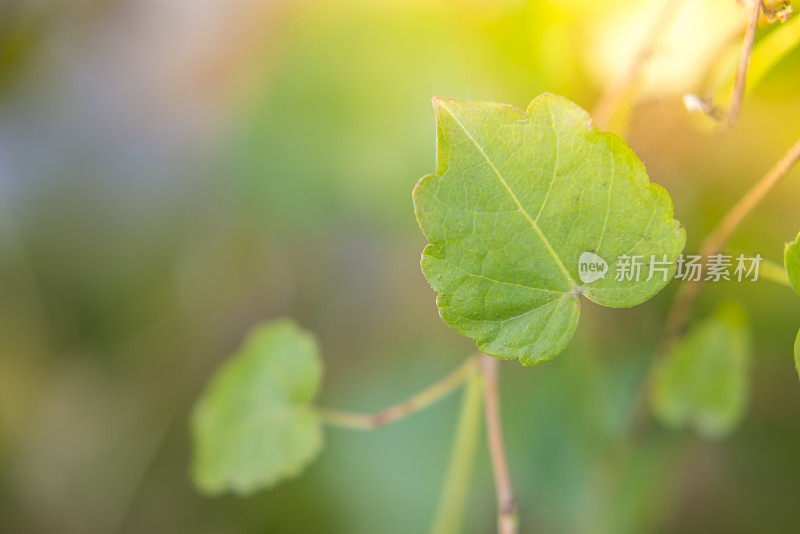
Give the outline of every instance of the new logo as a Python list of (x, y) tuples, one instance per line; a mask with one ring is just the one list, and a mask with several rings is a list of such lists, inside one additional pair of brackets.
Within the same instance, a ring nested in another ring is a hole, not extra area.
[(604, 259), (592, 252), (582, 252), (579, 258), (578, 269), (579, 278), (583, 283), (588, 284), (604, 278), (607, 273), (609, 268), (607, 263)]

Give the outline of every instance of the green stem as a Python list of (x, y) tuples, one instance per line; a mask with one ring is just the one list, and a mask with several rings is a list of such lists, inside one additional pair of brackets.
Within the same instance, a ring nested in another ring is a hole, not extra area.
[(744, 96), (747, 79), (747, 72), (758, 26), (759, 17), (761, 12), (762, 0), (754, 0), (751, 9), (751, 15), (745, 30), (744, 38), (740, 58), (737, 66), (736, 79), (734, 87), (730, 106), (727, 118), (729, 126), (736, 121)]
[(473, 468), (476, 449), (481, 430), (483, 395), (483, 375), (474, 368), (472, 374), (462, 395), (460, 410), (447, 473), (431, 530), (432, 534), (455, 534), (460, 531)]
[[(741, 223), (761, 202), (788, 174), (800, 160), (800, 139), (798, 139), (775, 165), (745, 193), (720, 221), (715, 228), (704, 240), (700, 248), (699, 255), (706, 258), (721, 251), (726, 242)], [(658, 353), (664, 353), (672, 341), (680, 335), (689, 319), (693, 307), (703, 285), (701, 281), (684, 282), (678, 290), (666, 319), (666, 330)]]
[(370, 430), (390, 424), (422, 409), (432, 404), (448, 394), (470, 377), (475, 371), (477, 367), (477, 356), (470, 356), (461, 365), (445, 377), (406, 400), (389, 408), (373, 414), (362, 414), (327, 408), (318, 408), (318, 413), (323, 421), (330, 425), (361, 430)]
[(497, 521), (498, 527), (497, 534), (519, 534), (519, 516), (518, 509), (514, 495), (506, 456), (502, 430), (497, 370), (498, 366), (498, 360), (484, 354), (481, 359), (481, 369), (485, 380), (484, 395), (487, 438), (495, 485), (498, 514)]

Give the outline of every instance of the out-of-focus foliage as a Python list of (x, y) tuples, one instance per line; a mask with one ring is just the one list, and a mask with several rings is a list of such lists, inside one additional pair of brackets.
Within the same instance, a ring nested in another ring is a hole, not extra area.
[[(800, 295), (800, 235), (798, 235), (794, 241), (786, 244), (784, 254), (784, 263), (788, 278), (791, 286), (798, 295)], [(795, 367), (800, 377), (800, 330), (798, 330), (794, 345)]]
[(586, 251), (597, 255), (611, 273), (616, 273), (626, 257), (658, 258), (673, 263), (685, 244), (685, 231), (673, 217), (672, 202), (666, 190), (650, 181), (640, 160), (619, 137), (591, 128), (589, 114), (563, 97), (545, 94), (533, 99), (526, 112), (502, 104), (434, 98), (437, 129), (437, 174), (424, 176), (413, 190), (416, 217), (430, 244), (423, 250), (422, 271), (438, 294), (437, 302), (442, 318), (458, 332), (477, 340), (480, 351), (504, 359), (517, 359), (526, 366), (549, 360), (561, 352), (573, 336), (579, 320), (581, 294), (599, 304), (612, 307), (640, 305), (664, 287), (674, 271), (653, 277), (605, 277), (584, 285), (578, 262)]
[[(596, 21), (589, 29), (591, 40), (584, 50), (587, 68), (597, 80), (604, 84), (624, 75), (634, 57), (658, 26), (664, 13), (669, 14), (662, 37), (651, 45), (650, 58), (644, 67), (640, 87), (640, 94), (646, 98), (661, 97), (697, 91), (702, 84), (710, 66), (716, 62), (718, 55), (738, 36), (744, 21), (741, 8), (737, 4), (723, 0), (659, 0), (650, 2), (599, 3)], [(663, 6), (671, 1), (675, 9), (669, 10)]]
[[(800, 17), (792, 17), (787, 23), (779, 24), (754, 45), (750, 59), (746, 85), (746, 90), (750, 91), (769, 75), (772, 70), (779, 65), (784, 58), (800, 45)], [(713, 94), (714, 100), (717, 105), (724, 107), (729, 105), (735, 81), (736, 66), (741, 52), (741, 44), (733, 41), (708, 76), (703, 92)]]
[(6, 0), (0, 3), (0, 98), (9, 90), (10, 86), (22, 75), (22, 71), (27, 67), (35, 53), (46, 31), (51, 18), (51, 13), (56, 7), (50, 1), (37, 2), (29, 5), (20, 0)]
[(247, 495), (299, 474), (321, 449), (322, 435), (319, 418), (310, 403), (315, 397), (321, 381), (321, 366), (316, 342), (311, 334), (303, 331), (288, 320), (257, 326), (248, 336), (243, 345), (216, 374), (195, 407), (192, 418), (194, 444), (193, 477), (199, 489), (212, 495), (231, 490), (240, 495)]
[(786, 244), (784, 252), (784, 263), (791, 286), (798, 295), (800, 295), (800, 234), (794, 241), (793, 241)]
[[(43, 20), (0, 93), (0, 520), (0, 532), (245, 533), (267, 532), (422, 533), (429, 527), (450, 449), (457, 399), (371, 434), (330, 431), (324, 451), (302, 476), (248, 498), (205, 498), (194, 490), (188, 475), (190, 407), (213, 372), (255, 323), (288, 314), (317, 334), (325, 348), (326, 380), (319, 397), (323, 405), (368, 412), (388, 406), (447, 372), (471, 347), (438, 319), (432, 293), (419, 270), (419, 251), (425, 243), (414, 220), (410, 190), (433, 165), (434, 125), (428, 104), (433, 94), (524, 105), (542, 91), (561, 93), (588, 110), (636, 47), (629, 38), (603, 48), (609, 62), (592, 60), (598, 40), (612, 43), (622, 34), (604, 18), (657, 12), (657, 4), (632, 0), (387, 0), (255, 0), (17, 1), (11, 19), (2, 14), (3, 42), (10, 20)], [(781, 286), (760, 282), (708, 284), (697, 311), (702, 316), (722, 298), (739, 298), (749, 311), (753, 326), (752, 406), (729, 439), (711, 444), (654, 428), (635, 446), (626, 446), (631, 407), (657, 340), (672, 288), (631, 311), (582, 306), (581, 327), (562, 357), (532, 369), (502, 364), (504, 430), (525, 529), (559, 533), (606, 532), (785, 532), (794, 530), (800, 483), (800, 389), (787, 361), (787, 340), (796, 334), (799, 301)], [(690, 253), (723, 212), (797, 139), (800, 110), (797, 85), (800, 51), (793, 47), (747, 96), (738, 126), (724, 135), (704, 135), (693, 128), (672, 85), (657, 95), (645, 89), (633, 110), (626, 141), (675, 200), (676, 215), (687, 228)], [(786, 236), (798, 231), (796, 170), (731, 239), (731, 249), (758, 252), (775, 261)], [(687, 50), (662, 43), (654, 51), (684, 62), (717, 63), (705, 42), (737, 12), (737, 2), (720, 0), (723, 11), (685, 16)], [(484, 447), (479, 450), (465, 531), (483, 534), (493, 527), (494, 495)], [(646, 33), (648, 21), (633, 16), (625, 29)], [(40, 6), (59, 6), (44, 19), (32, 19)], [(758, 42), (781, 26), (760, 29)], [(738, 49), (738, 36), (724, 44)]]
[(800, 330), (798, 330), (798, 334), (795, 338), (794, 349), (795, 368), (797, 371), (800, 377)]
[(706, 437), (720, 437), (732, 431), (743, 416), (749, 389), (748, 379), (750, 362), (750, 336), (743, 309), (738, 305), (726, 304), (717, 309), (714, 314), (692, 328), (661, 361), (654, 372), (651, 394), (652, 409), (662, 422), (673, 427), (690, 426)]

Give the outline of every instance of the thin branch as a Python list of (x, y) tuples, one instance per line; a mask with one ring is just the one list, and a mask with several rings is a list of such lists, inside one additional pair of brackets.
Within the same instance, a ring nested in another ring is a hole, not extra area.
[(445, 396), (466, 380), (476, 369), (476, 356), (471, 356), (452, 372), (437, 382), (404, 401), (386, 409), (373, 414), (361, 414), (326, 408), (319, 408), (318, 412), (323, 421), (331, 425), (363, 430), (375, 429), (395, 422), (426, 407)]
[(763, 199), (789, 172), (800, 159), (800, 139), (798, 139), (783, 156), (751, 189), (747, 191), (729, 211), (705, 241), (703, 251), (706, 255), (718, 252), (730, 236), (739, 225)]
[(668, 28), (682, 0), (664, 0), (661, 8), (643, 42), (623, 75), (615, 79), (607, 85), (592, 113), (595, 125), (601, 129), (606, 129), (623, 101), (638, 81), (643, 67), (652, 54), (655, 46)]
[[(800, 158), (800, 138), (784, 155), (759, 181), (754, 184), (726, 214), (711, 233), (703, 242), (700, 249), (700, 255), (705, 258), (720, 252), (729, 238), (739, 225), (755, 208), (769, 192), (773, 190), (797, 163)], [(688, 321), (691, 310), (699, 295), (703, 283), (702, 276), (700, 281), (685, 282), (681, 287), (675, 299), (674, 304), (668, 316), (665, 342), (662, 349), (669, 345), (674, 338), (680, 334)]]
[(481, 359), (481, 368), (483, 372), (485, 381), (485, 412), (488, 442), (496, 489), (498, 513), (498, 534), (518, 534), (518, 510), (512, 487), (505, 454), (500, 414), (497, 369), (498, 359), (484, 355)]
[(747, 73), (758, 24), (762, 4), (762, 0), (752, 0), (753, 3), (751, 15), (745, 30), (741, 53), (737, 67), (736, 79), (732, 95), (731, 105), (727, 116), (728, 124), (733, 124), (737, 119), (745, 93)]

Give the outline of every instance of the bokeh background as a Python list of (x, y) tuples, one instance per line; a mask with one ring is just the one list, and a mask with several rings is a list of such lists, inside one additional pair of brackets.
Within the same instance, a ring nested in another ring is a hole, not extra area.
[[(649, 30), (660, 2), (609, 0), (236, 0), (0, 0), (0, 533), (417, 533), (429, 526), (445, 469), (457, 405), (457, 395), (403, 422), (370, 434), (330, 429), (323, 454), (302, 477), (247, 499), (200, 497), (189, 484), (188, 413), (208, 377), (256, 322), (288, 315), (319, 336), (327, 369), (321, 405), (370, 412), (398, 401), (449, 371), (474, 347), (441, 322), (417, 261), (425, 240), (414, 220), (410, 191), (416, 180), (434, 168), (433, 94), (524, 105), (542, 91), (558, 92), (590, 110), (609, 81), (619, 77)], [(644, 378), (675, 286), (634, 310), (608, 310), (586, 303), (577, 336), (563, 355), (535, 369), (508, 362), (501, 365), (505, 436), (525, 532), (795, 532), (800, 485), (800, 389), (790, 351), (800, 320), (800, 300), (783, 287), (764, 281), (709, 286), (698, 306), (698, 318), (730, 296), (744, 302), (754, 329), (749, 408), (740, 428), (726, 440), (710, 442), (650, 423), (633, 444), (627, 437), (634, 393)], [(706, 90), (710, 75), (741, 36), (742, 13), (734, 0), (686, 1), (647, 65), (626, 121), (615, 125), (646, 164), (652, 178), (670, 190), (692, 250), (720, 216), (800, 135), (800, 49), (792, 48), (748, 95), (737, 127), (723, 133), (710, 131), (683, 109), (681, 94)], [(780, 261), (783, 245), (800, 230), (800, 172), (795, 171), (737, 232), (730, 246)], [(465, 525), (469, 533), (493, 530), (495, 506), (487, 453), (481, 445)]]

